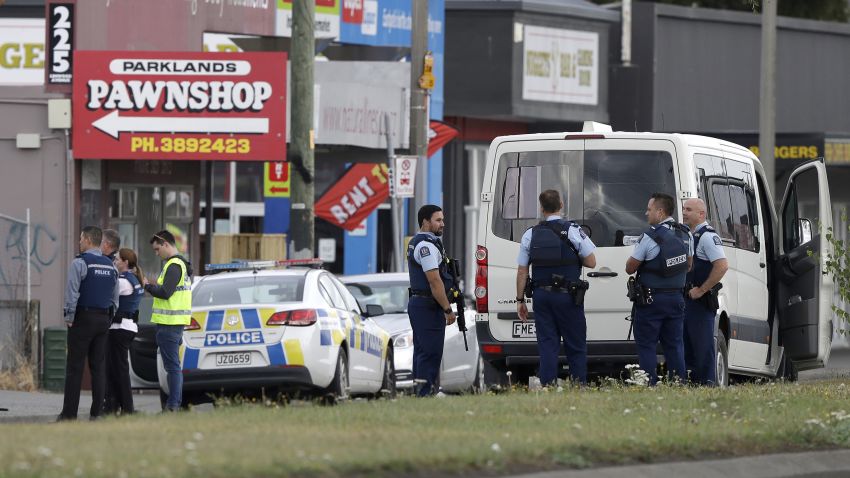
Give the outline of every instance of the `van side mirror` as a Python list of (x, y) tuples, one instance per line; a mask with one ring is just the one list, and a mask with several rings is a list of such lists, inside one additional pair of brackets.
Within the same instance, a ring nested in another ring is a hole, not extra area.
[(804, 244), (812, 240), (812, 225), (810, 220), (806, 218), (797, 218), (797, 225), (801, 244)]

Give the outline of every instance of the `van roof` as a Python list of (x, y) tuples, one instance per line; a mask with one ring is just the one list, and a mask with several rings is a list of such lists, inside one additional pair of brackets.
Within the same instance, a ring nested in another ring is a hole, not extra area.
[(715, 147), (719, 145), (739, 152), (758, 162), (758, 158), (748, 149), (740, 145), (725, 140), (704, 136), (691, 134), (671, 133), (639, 132), (606, 132), (602, 133), (580, 132), (556, 132), (552, 133), (541, 133), (505, 136), (494, 138), (494, 144), (510, 141), (562, 140), (571, 137), (578, 139), (605, 138), (615, 139), (654, 140), (668, 140), (688, 146), (694, 146)]

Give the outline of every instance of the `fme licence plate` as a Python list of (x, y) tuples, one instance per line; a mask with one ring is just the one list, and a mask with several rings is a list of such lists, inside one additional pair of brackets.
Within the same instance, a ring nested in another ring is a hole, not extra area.
[(536, 332), (535, 323), (531, 321), (527, 322), (517, 321), (513, 321), (513, 327), (512, 334), (513, 338), (536, 338)]
[(219, 367), (251, 365), (251, 354), (247, 352), (241, 352), (239, 353), (219, 353), (216, 357), (216, 365)]

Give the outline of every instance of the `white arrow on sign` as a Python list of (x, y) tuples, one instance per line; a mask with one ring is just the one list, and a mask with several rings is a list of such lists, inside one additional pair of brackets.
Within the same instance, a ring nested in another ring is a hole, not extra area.
[(197, 133), (201, 134), (210, 133), (259, 134), (265, 134), (269, 132), (269, 118), (232, 118), (210, 117), (160, 117), (122, 116), (115, 110), (92, 123), (92, 126), (117, 139), (121, 132), (176, 133)]

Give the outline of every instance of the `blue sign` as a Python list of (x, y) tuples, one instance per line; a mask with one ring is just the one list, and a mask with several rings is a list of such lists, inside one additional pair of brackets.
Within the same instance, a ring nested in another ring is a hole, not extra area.
[[(409, 47), (411, 43), (412, 19), (411, 0), (363, 0), (359, 1), (342, 1), (342, 7), (339, 42), (377, 46), (390, 46)], [(444, 0), (429, 0), (429, 48), (436, 52), (436, 44), (432, 45), (438, 37), (444, 37), (445, 19)], [(442, 47), (438, 50), (442, 53)]]

